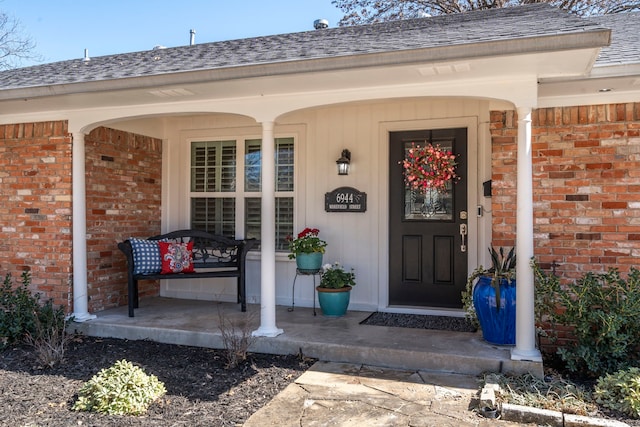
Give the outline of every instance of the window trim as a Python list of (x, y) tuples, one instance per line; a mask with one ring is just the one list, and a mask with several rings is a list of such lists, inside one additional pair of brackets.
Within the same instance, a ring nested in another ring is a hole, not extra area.
[[(232, 128), (202, 129), (181, 132), (181, 145), (184, 149), (183, 170), (188, 172), (181, 172), (182, 177), (185, 181), (182, 187), (184, 192), (181, 198), (183, 202), (181, 212), (183, 228), (189, 228), (191, 221), (191, 199), (196, 194), (202, 197), (234, 197), (236, 210), (235, 225), (235, 238), (243, 238), (245, 230), (245, 197), (262, 197), (262, 191), (250, 192), (245, 191), (245, 164), (244, 159), (245, 141), (252, 139), (262, 139), (262, 127), (249, 126), (248, 127)], [(200, 192), (196, 193), (191, 191), (191, 142), (222, 141), (225, 140), (235, 140), (238, 148), (242, 142), (242, 150), (236, 150), (236, 192)], [(305, 146), (306, 124), (296, 125), (277, 125), (274, 130), (274, 139), (285, 138), (293, 138), (294, 150), (294, 190), (290, 192), (275, 191), (275, 197), (293, 197), (294, 214), (293, 221), (294, 233), (299, 223), (304, 223), (306, 217), (305, 202), (299, 198), (306, 183), (305, 175), (299, 172), (305, 168), (301, 162), (305, 157)], [(276, 251), (276, 257), (277, 261), (288, 260), (288, 251)], [(248, 259), (260, 259), (258, 251), (251, 251)]]

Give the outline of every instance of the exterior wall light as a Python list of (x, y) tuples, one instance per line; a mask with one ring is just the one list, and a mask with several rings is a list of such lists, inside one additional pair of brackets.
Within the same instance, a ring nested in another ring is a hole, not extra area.
[(338, 175), (348, 175), (349, 173), (350, 162), (351, 158), (351, 154), (349, 150), (347, 149), (343, 149), (345, 150), (342, 150), (341, 156), (336, 162), (338, 170)]

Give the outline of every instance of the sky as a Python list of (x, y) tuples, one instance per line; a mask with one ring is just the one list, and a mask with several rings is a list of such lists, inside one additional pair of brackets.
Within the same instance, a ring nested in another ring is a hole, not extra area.
[(190, 40), (190, 29), (196, 30), (195, 43), (201, 43), (312, 30), (314, 19), (328, 19), (330, 27), (335, 27), (344, 14), (327, 0), (0, 0), (0, 10), (21, 22), (23, 35), (30, 37), (36, 44), (36, 52), (42, 56), (42, 62), (23, 61), (20, 66), (25, 66), (84, 57), (84, 49), (88, 49), (89, 57), (148, 50), (158, 45), (169, 47), (188, 45)]

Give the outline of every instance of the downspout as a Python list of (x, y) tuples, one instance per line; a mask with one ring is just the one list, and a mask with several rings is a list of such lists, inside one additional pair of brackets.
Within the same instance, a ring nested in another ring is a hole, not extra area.
[(82, 132), (72, 132), (72, 225), (73, 279), (73, 317), (76, 322), (82, 322), (96, 318), (96, 315), (89, 314), (88, 309), (87, 260), (86, 229), (86, 207), (85, 136)]

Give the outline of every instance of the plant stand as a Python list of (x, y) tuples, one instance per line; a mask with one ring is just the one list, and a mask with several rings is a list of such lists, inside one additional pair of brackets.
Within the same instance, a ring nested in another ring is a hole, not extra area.
[(292, 304), (288, 311), (290, 312), (294, 311), (295, 301), (295, 286), (298, 276), (302, 275), (303, 276), (313, 276), (313, 315), (316, 316), (316, 294), (315, 290), (316, 286), (316, 276), (321, 276), (322, 274), (321, 269), (313, 270), (306, 270), (296, 269), (296, 274), (294, 278), (293, 284), (292, 295)]

